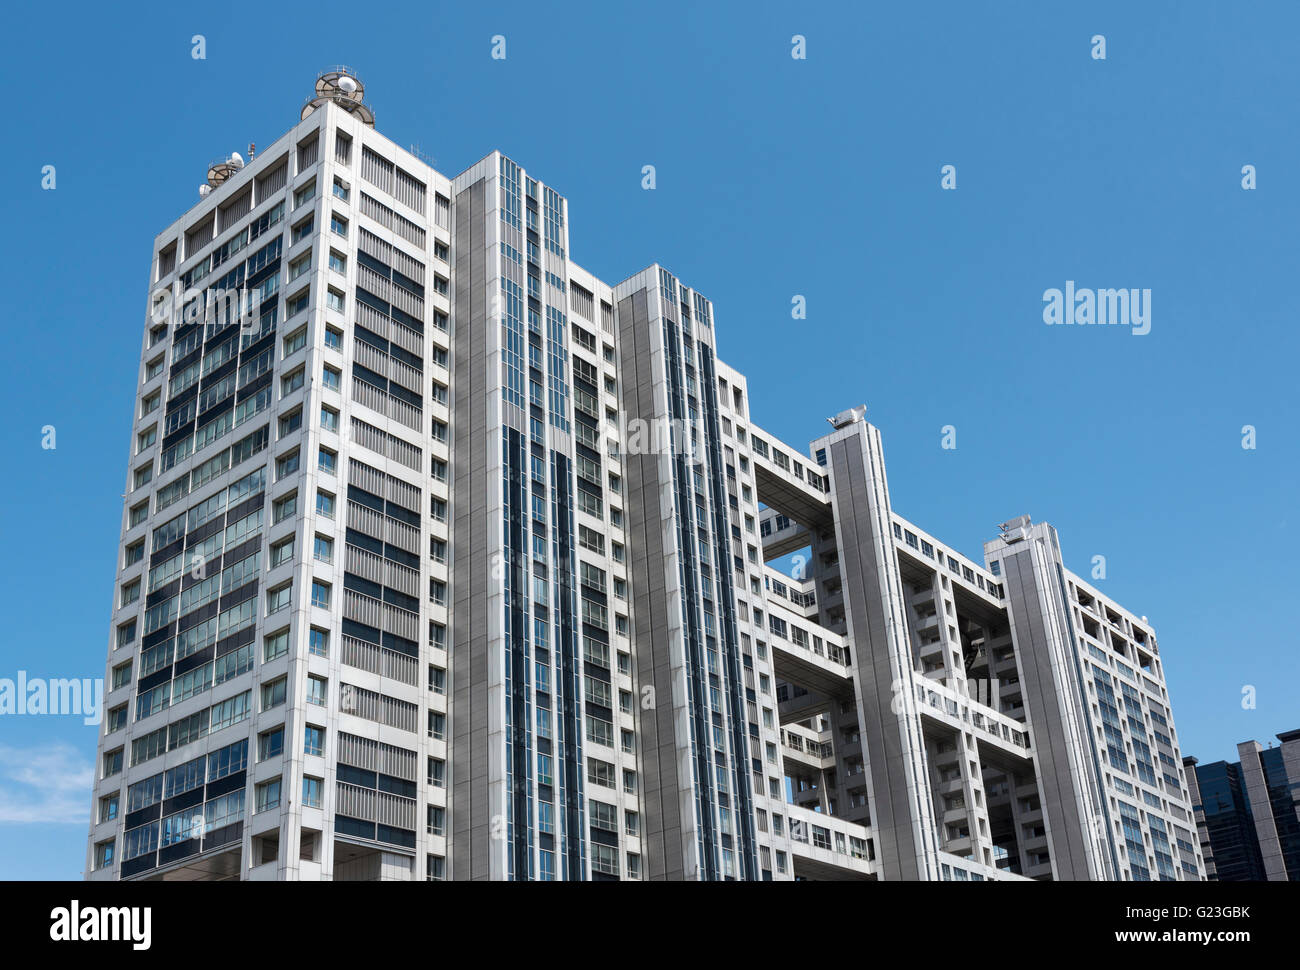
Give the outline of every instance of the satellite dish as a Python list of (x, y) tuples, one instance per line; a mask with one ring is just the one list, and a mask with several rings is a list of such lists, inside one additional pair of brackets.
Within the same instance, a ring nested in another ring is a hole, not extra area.
[(237, 168), (242, 168), (244, 164), (244, 161), (241, 155), (237, 152), (233, 152), (230, 157), (230, 162)]
[(318, 75), (313, 96), (303, 106), (300, 117), (304, 119), (327, 102), (335, 104), (367, 125), (374, 127), (374, 112), (364, 103), (365, 85), (347, 66), (335, 66)]
[(208, 184), (200, 185), (199, 192), (201, 198), (205, 198), (211, 193), (211, 188)]

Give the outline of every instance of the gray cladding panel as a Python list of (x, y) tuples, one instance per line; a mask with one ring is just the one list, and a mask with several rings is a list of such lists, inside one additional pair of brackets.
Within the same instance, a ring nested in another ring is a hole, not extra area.
[(836, 490), (836, 505), (841, 532), (840, 563), (845, 602), (851, 618), (853, 638), (853, 664), (862, 721), (861, 735), (867, 749), (873, 796), (872, 826), (884, 879), (921, 879), (904, 759), (912, 755), (903, 749), (898, 716), (892, 712), (894, 668), (889, 652), (888, 608), (877, 560), (877, 549), (885, 542), (884, 555), (893, 555), (892, 541), (878, 534), (875, 491), (867, 475), (861, 439), (852, 437), (834, 442), (828, 451)]
[(490, 574), (488, 525), (478, 500), (493, 484), (486, 480), (487, 450), (497, 439), (488, 433), (486, 407), (486, 276), (484, 210), (485, 183), (479, 180), (456, 198), (456, 281), (454, 295), (456, 328), (452, 338), (455, 391), (453, 398), (454, 493), (452, 543), (453, 590), (451, 667), (453, 688), (451, 763), (451, 879), (486, 879), (490, 877), (488, 770), (488, 723), (487, 584)]
[(1287, 881), (1287, 874), (1266, 780), (1260, 758), (1260, 745), (1252, 740), (1238, 745), (1244, 794), (1250, 806), (1254, 828), (1266, 877), (1270, 881)]
[(1055, 588), (1040, 589), (1030, 544), (1008, 546), (1002, 562), (1008, 608), (1011, 613), (1021, 679), (1022, 695), (1029, 722), (1039, 774), (1038, 784), (1044, 815), (1048, 823), (1050, 850), (1058, 879), (1083, 880), (1091, 878), (1086, 845), (1088, 820), (1081, 818), (1069, 748), (1072, 743), (1059, 700), (1049, 631), (1039, 605), (1040, 596), (1050, 603), (1060, 596)]
[[(638, 732), (642, 740), (642, 807), (645, 817), (643, 851), (646, 878), (656, 880), (685, 879), (686, 865), (681, 836), (680, 781), (677, 770), (677, 750), (690, 739), (676, 737), (673, 707), (673, 671), (666, 634), (669, 624), (665, 566), (666, 554), (659, 511), (661, 483), (658, 454), (624, 454), (623, 467), (627, 501), (628, 571), (634, 576), (632, 630), (636, 648), (636, 669), (639, 686), (654, 688), (654, 705), (648, 709), (638, 703)], [(627, 420), (659, 418), (652, 365), (652, 350), (659, 342), (650, 322), (648, 292), (642, 289), (618, 303), (622, 367), (622, 404)]]

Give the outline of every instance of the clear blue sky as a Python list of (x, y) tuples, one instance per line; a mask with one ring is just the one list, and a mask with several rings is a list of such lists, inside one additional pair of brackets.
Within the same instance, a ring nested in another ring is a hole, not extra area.
[[(739, 16), (702, 4), (240, 4), (181, 10), (174, 4), (15, 6), (0, 37), (6, 76), (3, 233), (5, 473), (0, 479), (5, 600), (0, 675), (102, 677), (151, 238), (193, 203), (208, 161), (254, 142), (267, 146), (293, 123), (319, 69), (345, 62), (362, 74), (382, 132), (402, 144), (417, 143), (450, 176), (498, 147), (569, 198), (574, 260), (612, 283), (657, 260), (714, 300), (722, 357), (749, 375), (755, 419), (797, 445), (826, 431), (825, 416), (864, 401), (883, 434), (895, 509), (975, 558), (999, 521), (1026, 512), (1059, 528), (1068, 566), (1087, 576), (1093, 554), (1108, 557), (1102, 589), (1156, 625), (1183, 750), (1206, 761), (1235, 756), (1235, 742), (1300, 727), (1293, 505), (1297, 493), (1296, 260), (1300, 9), (1293, 3), (1237, 5), (1203, 2), (1002, 3), (745, 4)], [(0, 717), (0, 877), (79, 878), (95, 732), (74, 719)], [(1082, 286), (1151, 288), (1152, 332), (1044, 326), (1042, 292), (1070, 279)], [(940, 191), (942, 165), (957, 166), (958, 190)], [(489, 58), (491, 35), (507, 36), (507, 60)], [(792, 295), (807, 297), (807, 321), (790, 320)], [(791, 35), (807, 36), (807, 60), (790, 58)], [(1257, 166), (1258, 190), (1242, 191), (1242, 165)], [(1092, 60), (1089, 39), (1105, 34), (1107, 60)], [(644, 164), (657, 166), (657, 190), (640, 189)], [(1258, 449), (1241, 449), (1242, 425), (1257, 427)], [(45, 164), (57, 166), (57, 190), (39, 188)], [(957, 427), (957, 450), (940, 448), (941, 427)], [(57, 450), (40, 449), (45, 424), (57, 426)], [(207, 59), (190, 58), (192, 35), (206, 36)], [(1257, 709), (1240, 706), (1245, 684), (1258, 687)]]

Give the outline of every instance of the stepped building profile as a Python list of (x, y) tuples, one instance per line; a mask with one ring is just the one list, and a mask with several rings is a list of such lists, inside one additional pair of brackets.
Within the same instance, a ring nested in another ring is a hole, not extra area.
[(975, 561), (893, 512), (880, 431), (855, 407), (805, 450), (782, 442), (750, 420), (751, 386), (718, 356), (727, 332), (710, 299), (657, 263), (610, 285), (571, 261), (567, 199), (496, 151), (451, 178), (379, 133), (354, 71), (324, 73), (296, 125), (266, 150), (213, 163), (200, 200), (155, 238), (133, 423), (87, 861), (87, 879), (784, 880), (1203, 879), (1203, 860), (1154, 628), (1066, 568), (1055, 529), (1024, 517), (1005, 523)]

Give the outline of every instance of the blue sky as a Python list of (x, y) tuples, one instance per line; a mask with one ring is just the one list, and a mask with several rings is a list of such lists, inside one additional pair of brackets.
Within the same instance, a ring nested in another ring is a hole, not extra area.
[[(703, 4), (230, 4), (204, 10), (140, 3), (128, 17), (100, 4), (14, 8), (0, 42), (10, 92), (0, 173), (5, 189), (4, 453), (10, 457), (0, 485), (4, 610), (0, 676), (102, 677), (152, 237), (192, 204), (210, 159), (273, 141), (294, 122), (318, 70), (342, 62), (358, 69), (385, 135), (420, 147), (450, 176), (498, 147), (569, 198), (573, 259), (612, 283), (657, 260), (714, 300), (722, 357), (749, 376), (754, 419), (793, 445), (825, 433), (824, 417), (863, 401), (883, 433), (895, 510), (974, 558), (1000, 521), (1027, 512), (1058, 527), (1068, 566), (1087, 577), (1094, 554), (1107, 557), (1107, 578), (1095, 584), (1156, 626), (1183, 750), (1206, 761), (1235, 756), (1235, 742), (1300, 727), (1300, 671), (1293, 618), (1298, 343), (1287, 281), (1295, 276), (1300, 135), (1294, 121), (1300, 7), (1287, 3), (1236, 6), (1186, 1), (1062, 5), (1034, 3), (745, 4), (741, 16)], [(79, 878), (96, 732), (72, 718), (0, 717), (0, 877)], [(1152, 290), (1152, 331), (1044, 326), (1042, 292), (1065, 284)], [(940, 190), (940, 168), (957, 166), (957, 190)], [(492, 35), (506, 35), (506, 60), (489, 58)], [(793, 34), (807, 37), (807, 60), (790, 58)], [(790, 319), (793, 295), (807, 297), (807, 320)], [(1241, 189), (1244, 164), (1257, 166), (1258, 189)], [(57, 189), (41, 190), (42, 166), (56, 165)], [(1092, 35), (1106, 35), (1106, 60), (1090, 57)], [(940, 448), (942, 426), (957, 427), (957, 449)], [(57, 449), (41, 449), (42, 426), (57, 427)], [(206, 60), (191, 59), (192, 35), (206, 37)], [(657, 189), (640, 188), (645, 164), (656, 166)], [(1240, 447), (1245, 424), (1257, 428), (1257, 449)], [(1242, 709), (1242, 686), (1257, 687), (1257, 707)]]

